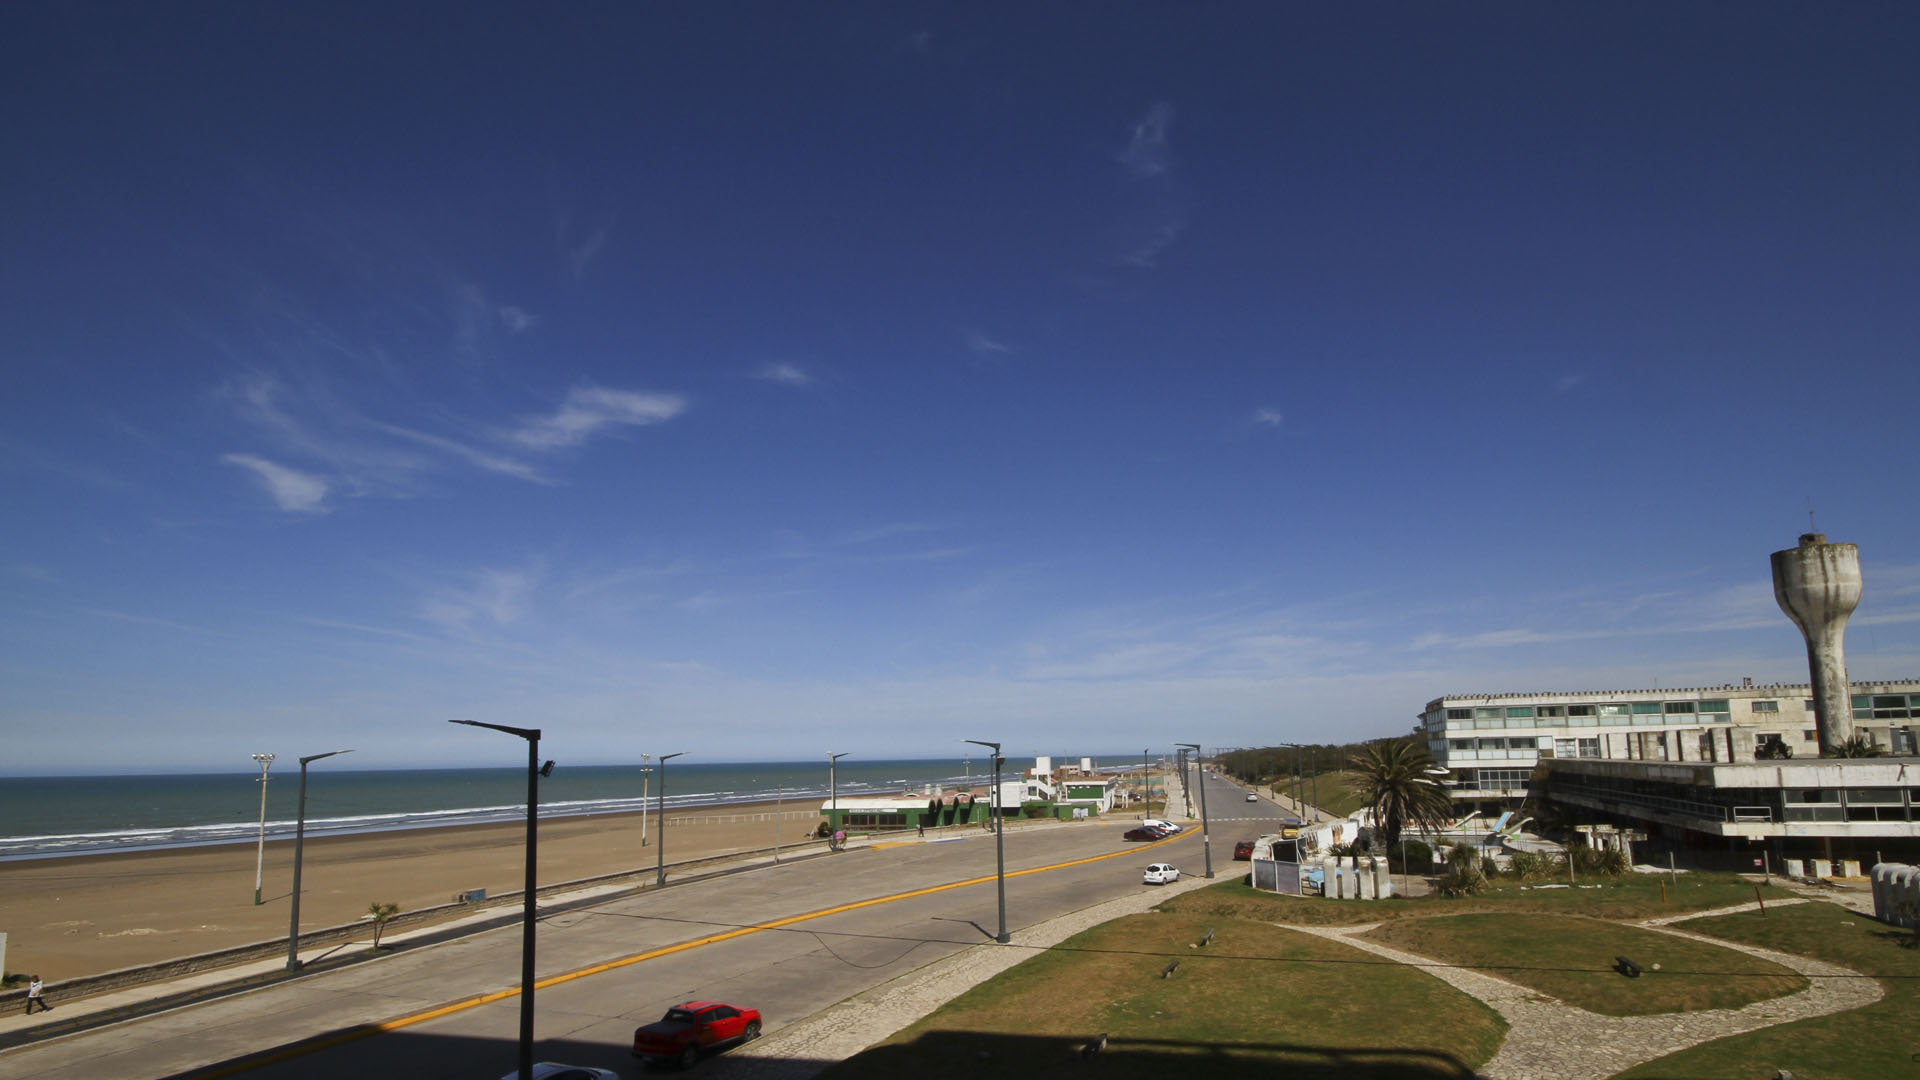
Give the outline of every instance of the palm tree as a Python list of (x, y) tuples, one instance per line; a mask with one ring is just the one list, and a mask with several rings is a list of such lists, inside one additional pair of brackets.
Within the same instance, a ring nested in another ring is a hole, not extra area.
[(1886, 750), (1876, 745), (1865, 734), (1854, 734), (1825, 756), (1840, 758), (1871, 758), (1888, 756)]
[(1367, 744), (1349, 760), (1386, 851), (1394, 851), (1403, 829), (1410, 825), (1423, 832), (1438, 830), (1453, 819), (1451, 797), (1435, 778), (1437, 768), (1426, 750), (1403, 738)]

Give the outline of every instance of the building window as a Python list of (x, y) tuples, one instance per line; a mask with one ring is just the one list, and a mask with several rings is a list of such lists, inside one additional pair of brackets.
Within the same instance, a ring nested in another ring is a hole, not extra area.
[(1632, 713), (1636, 715), (1659, 714), (1663, 712), (1663, 705), (1658, 702), (1634, 702), (1631, 707)]
[(1714, 756), (1714, 735), (1710, 732), (1701, 732), (1698, 737), (1698, 748), (1700, 760), (1711, 760)]
[(1696, 710), (1696, 702), (1665, 702), (1664, 707), (1664, 712), (1669, 715), (1676, 714), (1693, 714)]
[(1777, 700), (1755, 700), (1750, 703), (1752, 713), (1777, 713), (1779, 709), (1779, 704)]
[(1817, 741), (1818, 736), (1817, 729), (1805, 729), (1803, 732), (1803, 741)]
[(1472, 710), (1468, 708), (1448, 708), (1445, 712), (1446, 719), (1451, 720), (1472, 719)]
[(1538, 706), (1536, 715), (1543, 717), (1554, 717), (1568, 715), (1564, 706)]
[(1595, 706), (1591, 705), (1568, 705), (1566, 715), (1573, 717), (1590, 717), (1595, 715)]
[(1505, 718), (1532, 718), (1535, 714), (1534, 707), (1509, 707), (1505, 709)]
[[(1599, 716), (1625, 716), (1630, 714), (1631, 708), (1626, 704), (1601, 704), (1596, 707)], [(1658, 711), (1657, 707), (1652, 711)]]

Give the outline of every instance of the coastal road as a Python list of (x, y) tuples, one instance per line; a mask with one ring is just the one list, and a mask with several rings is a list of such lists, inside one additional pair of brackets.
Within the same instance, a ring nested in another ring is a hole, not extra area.
[[(536, 1059), (591, 1065), (638, 1077), (642, 1071), (629, 1054), (632, 1031), (681, 1000), (711, 998), (761, 1008), (769, 1032), (921, 965), (992, 938), (997, 926), (993, 837), (981, 832), (953, 841), (880, 845), (694, 882), (544, 918), (538, 934), (538, 972), (545, 985), (537, 992)], [(17, 1076), (73, 1075), (141, 1078), (243, 1076), (265, 1080), (402, 1074), (411, 1078), (498, 1077), (514, 1069), (520, 999), (479, 1000), (518, 986), (520, 935), (517, 925), (10, 1052), (0, 1057), (0, 1072)], [(1008, 830), (1007, 923), (1012, 930), (1142, 889), (1140, 870), (1149, 861), (1171, 861), (1193, 876), (1202, 871), (1198, 828), (1156, 846), (1120, 842), (1127, 818), (1115, 816), (1093, 823)], [(1215, 779), (1207, 798), (1242, 799), (1235, 808), (1250, 812), (1241, 788)], [(1234, 876), (1230, 840), (1213, 846), (1216, 875)]]

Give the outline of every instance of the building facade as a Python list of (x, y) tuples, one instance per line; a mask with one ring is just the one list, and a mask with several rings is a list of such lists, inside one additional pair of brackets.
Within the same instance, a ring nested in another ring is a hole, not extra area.
[[(1423, 713), (1421, 729), (1433, 760), (1450, 771), (1447, 780), (1461, 812), (1512, 809), (1526, 795), (1536, 769), (1544, 761), (1577, 760), (1731, 764), (1764, 760), (1774, 742), (1799, 759), (1818, 757), (1818, 725), (1809, 684), (1744, 684), (1700, 688), (1449, 695), (1430, 701)], [(1915, 731), (1920, 729), (1920, 679), (1854, 684), (1851, 697), (1854, 730), (1890, 755), (1909, 756), (1916, 753)]]
[(1434, 699), (1423, 712), (1421, 728), (1462, 818), (1477, 811), (1490, 819), (1532, 797), (1577, 821), (1607, 824), (1662, 838), (1662, 847), (1720, 851), (1720, 861), (1744, 869), (1771, 855), (1776, 869), (1792, 858), (1837, 856), (1869, 862), (1884, 853), (1920, 853), (1920, 757), (1916, 757), (1915, 732), (1920, 729), (1920, 679), (1851, 685), (1851, 730), (1887, 755), (1874, 758), (1820, 758), (1817, 712), (1808, 684), (1741, 685), (1678, 689), (1458, 695)]

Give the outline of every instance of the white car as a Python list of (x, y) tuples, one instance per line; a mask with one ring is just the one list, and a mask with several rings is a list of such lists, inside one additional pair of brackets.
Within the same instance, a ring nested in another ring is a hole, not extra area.
[(1159, 829), (1171, 833), (1177, 833), (1183, 830), (1179, 824), (1170, 821), (1155, 819), (1146, 819), (1141, 822), (1142, 827)]
[[(534, 1064), (532, 1071), (532, 1080), (619, 1080), (618, 1074), (609, 1070), (580, 1066), (572, 1066), (548, 1062)], [(519, 1080), (518, 1068), (506, 1075), (502, 1080)]]
[(1168, 884), (1177, 881), (1180, 875), (1180, 871), (1170, 864), (1162, 863), (1155, 863), (1148, 866), (1144, 872), (1143, 884)]
[(1250, 792), (1245, 795), (1245, 802), (1257, 802), (1258, 798), (1257, 794)]

